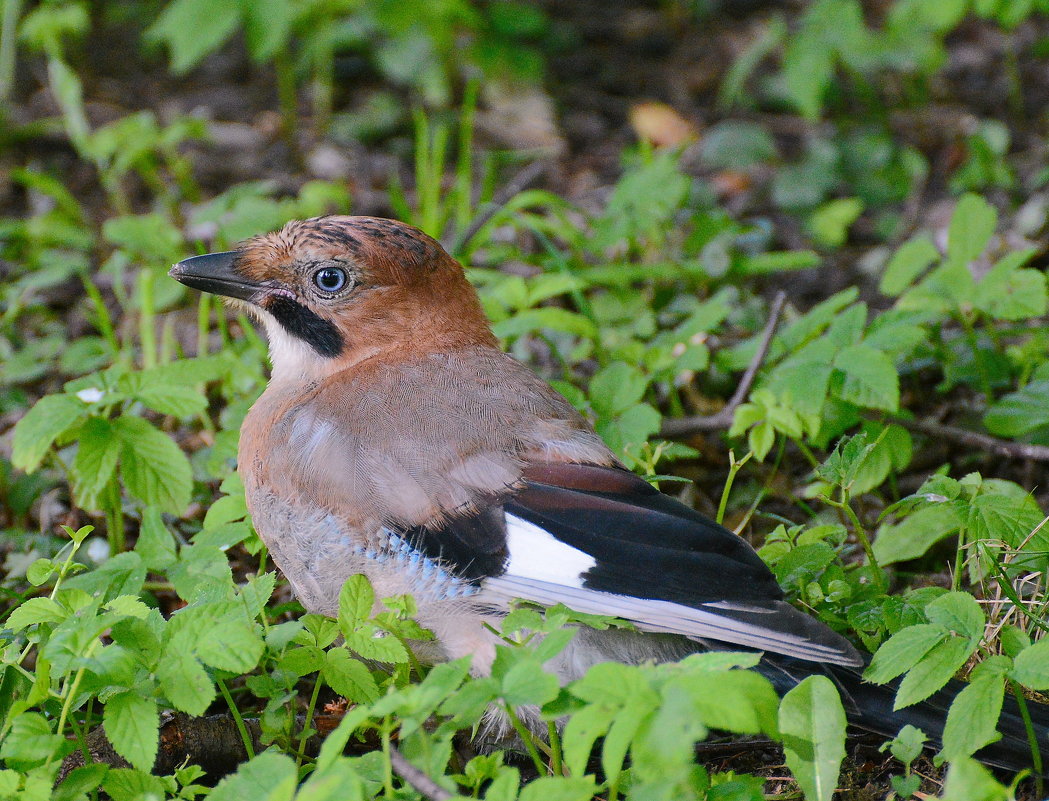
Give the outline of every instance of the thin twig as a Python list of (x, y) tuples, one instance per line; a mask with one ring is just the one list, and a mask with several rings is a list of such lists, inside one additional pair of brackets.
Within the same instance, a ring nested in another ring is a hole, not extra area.
[(775, 333), (786, 297), (785, 293), (780, 291), (775, 296), (770, 307), (769, 316), (758, 347), (739, 383), (735, 392), (724, 408), (712, 415), (701, 415), (665, 420), (660, 431), (661, 436), (675, 438), (685, 437), (698, 432), (717, 430), (730, 427), (736, 410), (747, 398), (757, 373), (765, 359)]
[(411, 764), (408, 760), (392, 743), (389, 747), (389, 755), (392, 766), (397, 775), (430, 801), (443, 801), (454, 798), (454, 794), (441, 787), (425, 773)]
[(1028, 459), (1038, 461), (1049, 461), (1049, 447), (1040, 445), (1008, 441), (962, 428), (941, 423), (930, 419), (918, 420), (894, 419), (894, 422), (909, 430), (925, 434), (931, 437), (940, 438), (1000, 456), (1017, 459)]
[(528, 188), (546, 172), (550, 165), (549, 161), (537, 161), (528, 165), (521, 170), (495, 194), (492, 200), (483, 206), (470, 224), (461, 234), (451, 237), (449, 231), (442, 239), (442, 244), (449, 252), (454, 254), (474, 236), (516, 195)]

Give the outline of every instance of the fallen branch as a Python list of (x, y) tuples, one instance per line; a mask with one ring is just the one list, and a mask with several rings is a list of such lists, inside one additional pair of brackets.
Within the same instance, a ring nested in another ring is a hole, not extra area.
[(682, 438), (700, 432), (724, 429), (731, 426), (735, 411), (746, 399), (754, 382), (757, 373), (765, 359), (775, 333), (786, 297), (785, 293), (781, 291), (776, 294), (770, 307), (768, 320), (766, 324), (758, 347), (740, 381), (735, 392), (724, 408), (712, 415), (702, 415), (664, 420), (659, 435), (670, 438)]
[(931, 419), (918, 420), (894, 419), (894, 422), (909, 430), (924, 434), (928, 436), (943, 439), (1000, 456), (1017, 459), (1028, 459), (1038, 461), (1049, 461), (1049, 447), (1000, 439), (996, 437), (941, 423)]
[(439, 786), (434, 780), (421, 770), (417, 768), (394, 746), (390, 744), (389, 753), (391, 765), (395, 773), (423, 796), (431, 801), (445, 801), (456, 796), (452, 793)]

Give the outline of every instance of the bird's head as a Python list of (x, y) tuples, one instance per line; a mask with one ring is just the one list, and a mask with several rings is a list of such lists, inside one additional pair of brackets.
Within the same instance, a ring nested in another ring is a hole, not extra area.
[(251, 238), (234, 251), (192, 257), (173, 265), (169, 275), (187, 286), (233, 299), (245, 305), (266, 327), (275, 378), (331, 374), (379, 353), (390, 357), (495, 343), (475, 292), (466, 279), (462, 268), (435, 240), (414, 227), (392, 220), (368, 217), (330, 216), (291, 222), (279, 231)]

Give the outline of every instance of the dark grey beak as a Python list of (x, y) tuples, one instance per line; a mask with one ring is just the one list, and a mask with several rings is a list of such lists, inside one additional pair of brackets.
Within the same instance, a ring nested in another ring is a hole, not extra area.
[(188, 287), (213, 294), (249, 301), (255, 299), (262, 288), (259, 284), (245, 279), (237, 269), (238, 251), (229, 251), (191, 257), (175, 264), (169, 271), (170, 276)]

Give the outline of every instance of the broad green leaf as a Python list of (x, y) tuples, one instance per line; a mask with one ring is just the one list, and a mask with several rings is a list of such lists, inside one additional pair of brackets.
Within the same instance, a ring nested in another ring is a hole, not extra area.
[(1018, 498), (996, 492), (980, 494), (969, 503), (966, 525), (972, 537), (978, 539), (999, 539), (1014, 547), (1019, 547), (1041, 523), (1043, 515), (1034, 499), (1026, 495)]
[(565, 728), (563, 738), (565, 763), (573, 775), (581, 775), (585, 774), (591, 752), (597, 739), (605, 735), (616, 716), (618, 710), (616, 706), (596, 703), (592, 703), (572, 715)]
[(930, 624), (920, 624), (906, 627), (895, 634), (878, 649), (864, 673), (864, 679), (879, 684), (884, 684), (909, 670), (931, 650), (945, 639), (947, 635), (941, 626)]
[(557, 777), (543, 776), (529, 782), (521, 791), (518, 801), (590, 801), (598, 790), (592, 777)]
[(817, 244), (826, 248), (839, 248), (846, 242), (849, 229), (863, 211), (864, 204), (860, 198), (836, 198), (822, 205), (811, 214), (807, 222), (807, 227)]
[(245, 37), (252, 59), (257, 63), (264, 63), (271, 59), (278, 50), (287, 44), (297, 6), (284, 0), (251, 0), (242, 4), (244, 17)]
[(53, 599), (48, 597), (29, 598), (17, 606), (3, 622), (3, 627), (16, 632), (20, 631), (28, 626), (41, 623), (56, 623), (60, 622), (68, 617), (69, 612)]
[(589, 396), (594, 409), (602, 416), (614, 416), (627, 411), (640, 402), (648, 385), (648, 379), (636, 368), (623, 362), (614, 362), (598, 372), (590, 382)]
[(126, 415), (113, 421), (113, 431), (121, 443), (120, 467), (125, 486), (132, 495), (147, 505), (154, 505), (173, 514), (180, 514), (189, 503), (192, 489), (192, 471), (187, 457), (171, 438), (159, 431), (143, 418)]
[(879, 288), (882, 293), (891, 296), (897, 296), (910, 287), (918, 276), (939, 258), (939, 251), (927, 235), (918, 235), (910, 239), (899, 247), (889, 262), (882, 277)]
[(1015, 657), (1012, 677), (1025, 687), (1035, 690), (1049, 690), (1049, 640), (1043, 639), (1024, 649)]
[(1047, 300), (1046, 277), (1041, 271), (1033, 269), (1018, 269), (1019, 265), (1029, 260), (1036, 251), (1031, 249), (1011, 253), (1001, 259), (979, 283), (976, 298), (978, 308), (990, 316), (1002, 320), (1024, 320), (1045, 315), (1048, 304)]
[(172, 647), (166, 648), (157, 668), (157, 679), (164, 694), (173, 707), (192, 716), (202, 716), (216, 696), (216, 690), (206, 672), (194, 656), (182, 648)]
[(512, 706), (534, 705), (541, 706), (556, 698), (560, 686), (556, 676), (543, 670), (538, 660), (528, 659), (520, 659), (502, 676), (500, 692), (505, 701)]
[(845, 753), (846, 718), (837, 689), (829, 679), (823, 676), (811, 676), (784, 695), (779, 712), (779, 727), (783, 740), (786, 763), (809, 801), (831, 801)]
[(346, 645), (361, 657), (393, 664), (403, 664), (409, 661), (408, 652), (398, 638), (374, 626), (365, 626), (346, 635)]
[(107, 699), (103, 709), (103, 721), (107, 738), (117, 752), (138, 769), (148, 772), (152, 770), (158, 749), (159, 727), (159, 715), (155, 699), (144, 697), (130, 690), (115, 694)]
[(543, 307), (526, 310), (493, 325), (493, 331), (500, 339), (510, 339), (543, 329), (561, 331), (587, 339), (596, 339), (597, 330), (592, 321), (578, 313), (557, 307)]
[(953, 506), (947, 503), (924, 507), (907, 516), (900, 523), (882, 526), (878, 531), (873, 544), (874, 553), (879, 563), (883, 565), (915, 559), (925, 554), (937, 542), (957, 532), (961, 523)]
[(940, 797), (941, 801), (1010, 801), (1015, 798), (1011, 789), (999, 783), (988, 769), (972, 758), (962, 758), (951, 763), (948, 769), (943, 792)]
[(165, 782), (159, 777), (154, 776), (147, 772), (135, 769), (122, 768), (120, 769), (110, 769), (104, 778), (103, 787), (108, 797), (114, 801), (140, 801), (144, 799), (162, 799), (166, 794)]
[(894, 704), (894, 709), (899, 710), (924, 700), (945, 685), (967, 661), (978, 645), (965, 638), (959, 637), (949, 637), (926, 652), (901, 681)]
[(15, 426), (11, 460), (16, 468), (29, 472), (34, 471), (40, 464), (51, 445), (58, 437), (72, 428), (87, 412), (87, 404), (75, 396), (67, 395), (50, 395), (40, 399)]
[(945, 759), (952, 762), (960, 758), (969, 756), (979, 749), (1001, 737), (996, 728), (1003, 702), (1005, 685), (1004, 677), (985, 671), (978, 675), (954, 698), (948, 713), (942, 739), (943, 745), (940, 755)]
[(355, 574), (348, 578), (340, 591), (338, 620), (340, 629), (347, 635), (364, 622), (370, 619), (375, 602), (374, 592), (366, 576), (362, 574)]
[(998, 216), (995, 208), (978, 195), (967, 193), (957, 203), (948, 229), (948, 259), (958, 264), (965, 265), (979, 257), (986, 248), (995, 230)]
[(247, 798), (256, 801), (292, 801), (298, 782), (298, 777), (294, 760), (287, 755), (274, 751), (266, 751), (240, 766), (235, 773), (222, 779), (208, 795), (209, 801), (242, 801)]
[(744, 734), (775, 734), (778, 698), (768, 680), (755, 672), (744, 670), (710, 672), (706, 675), (690, 675), (685, 686), (694, 709), (699, 715), (706, 727)]
[(100, 496), (115, 472), (120, 451), (120, 441), (114, 436), (109, 421), (101, 418), (89, 418), (82, 427), (77, 437), (77, 452), (73, 461), (72, 476), (78, 502), (82, 508), (95, 510), (100, 508)]
[(986, 412), (983, 421), (984, 426), (992, 433), (1002, 437), (1018, 438), (1041, 429), (1049, 427), (1049, 381), (1032, 381), (1017, 391), (1005, 395)]
[(134, 551), (138, 553), (146, 567), (155, 570), (162, 570), (175, 563), (177, 557), (175, 540), (164, 524), (161, 512), (156, 506), (149, 506), (144, 511), (138, 537)]
[(968, 638), (973, 641), (979, 641), (983, 634), (986, 621), (985, 614), (976, 600), (970, 593), (957, 591), (946, 593), (928, 604), (924, 610), (930, 623), (937, 624), (959, 636)]
[(146, 32), (147, 39), (164, 41), (168, 46), (171, 58), (171, 68), (176, 73), (184, 73), (196, 65), (208, 54), (218, 49), (234, 31), (240, 18), (242, 3), (238, 0), (176, 0), (167, 5), (154, 23)]
[(367, 703), (377, 700), (380, 694), (376, 681), (364, 663), (354, 658), (343, 648), (333, 648), (324, 654), (322, 673), (325, 680), (333, 690), (354, 703)]
[(899, 404), (899, 378), (892, 360), (882, 352), (863, 344), (846, 346), (836, 354), (833, 366), (844, 374), (844, 380), (837, 394), (841, 399), (863, 407), (879, 409), (891, 412), (897, 411)]
[(7, 768), (25, 769), (48, 760), (64, 742), (64, 738), (53, 733), (47, 720), (41, 714), (34, 712), (24, 712), (14, 717), (7, 735), (0, 746), (0, 759), (6, 760)]

